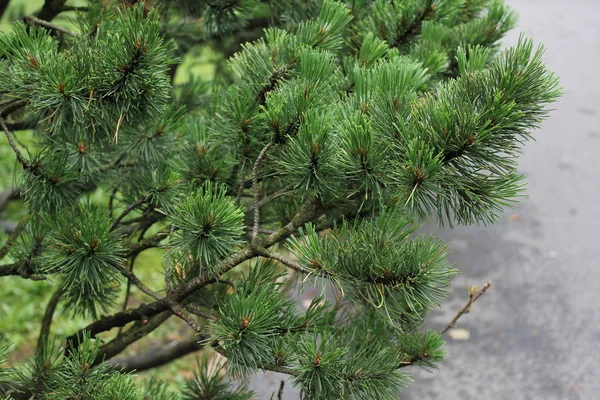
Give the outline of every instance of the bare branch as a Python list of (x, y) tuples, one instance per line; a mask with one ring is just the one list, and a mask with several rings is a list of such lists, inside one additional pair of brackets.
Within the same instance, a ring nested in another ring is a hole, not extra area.
[(76, 36), (76, 34), (60, 26), (53, 24), (49, 22), (33, 16), (25, 16), (24, 19), (36, 25), (38, 25), (55, 31), (60, 32), (69, 36)]
[(123, 334), (114, 338), (113, 340), (101, 346), (95, 361), (95, 365), (103, 361), (101, 360), (107, 360), (119, 354), (127, 348), (131, 344), (144, 337), (157, 328), (170, 317), (173, 315), (169, 312), (162, 312), (148, 319), (141, 319), (133, 326)]
[(63, 287), (59, 286), (54, 293), (49, 301), (44, 314), (41, 327), (37, 345), (37, 351), (41, 352), (43, 347), (47, 340), (49, 336), (54, 313), (58, 304), (60, 300), (65, 291)]
[(474, 294), (472, 292), (469, 297), (469, 301), (466, 304), (455, 316), (449, 323), (449, 324), (438, 333), (442, 335), (455, 325), (455, 324), (462, 315), (469, 312), (473, 303), (482, 295), (486, 292), (491, 285), (491, 282), (487, 282), (480, 291)]
[(135, 209), (148, 201), (148, 196), (145, 197), (131, 204), (117, 217), (113, 223), (110, 228), (111, 231), (116, 229), (125, 216), (126, 216), (132, 211)]
[(203, 349), (205, 347), (198, 342), (204, 341), (206, 337), (201, 336), (196, 336), (180, 341), (174, 341), (150, 350), (144, 353), (124, 358), (111, 360), (107, 363), (114, 366), (119, 370), (126, 372), (131, 372), (135, 371), (139, 372), (161, 366), (186, 355)]
[(5, 122), (3, 119), (0, 119), (0, 126), (2, 126), (10, 146), (15, 154), (19, 162), (25, 170), (32, 170), (33, 168), (31, 164), (25, 158), (14, 142), (12, 135)]
[(159, 294), (150, 289), (142, 283), (140, 279), (131, 271), (127, 269), (122, 266), (117, 264), (118, 265), (114, 265), (115, 269), (116, 269), (125, 277), (134, 284), (144, 293), (150, 296), (156, 300), (160, 300), (163, 298)]
[(8, 253), (11, 247), (25, 228), (30, 219), (30, 214), (26, 214), (19, 222), (15, 228), (12, 234), (9, 236), (4, 245), (0, 250), (0, 260), (2, 260)]

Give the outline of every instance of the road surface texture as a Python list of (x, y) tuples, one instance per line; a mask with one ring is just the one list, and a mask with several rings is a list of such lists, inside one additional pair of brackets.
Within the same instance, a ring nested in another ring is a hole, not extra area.
[[(541, 130), (534, 133), (536, 141), (528, 143), (520, 162), (520, 171), (527, 176), (529, 199), (527, 204), (508, 211), (498, 224), (490, 227), (461, 227), (440, 233), (432, 223), (428, 230), (449, 240), (452, 257), (461, 271), (443, 308), (431, 314), (427, 326), (437, 329), (443, 327), (466, 302), (468, 285), (482, 285), (490, 279), (494, 285), (475, 303), (471, 313), (460, 318), (454, 338), (447, 336), (448, 357), (439, 370), (431, 372), (416, 369), (413, 376), (415, 382), (401, 396), (402, 400), (433, 399), (456, 400), (484, 399), (517, 400), (600, 399), (600, 268), (598, 261), (600, 218), (600, 167), (600, 81), (598, 70), (600, 63), (600, 0), (506, 0), (520, 15), (519, 25), (503, 40), (506, 46), (515, 45), (521, 31), (546, 46), (545, 62), (559, 75), (565, 94)], [(251, 387), (264, 399), (278, 390), (281, 378), (278, 374), (266, 373), (252, 380)], [(286, 381), (282, 399), (298, 399), (298, 391)]]

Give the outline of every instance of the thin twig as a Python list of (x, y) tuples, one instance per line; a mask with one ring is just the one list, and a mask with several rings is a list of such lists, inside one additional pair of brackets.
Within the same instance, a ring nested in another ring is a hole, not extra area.
[(455, 324), (462, 315), (469, 312), (473, 303), (482, 295), (486, 292), (491, 285), (491, 281), (486, 283), (480, 291), (475, 294), (470, 293), (469, 300), (466, 304), (455, 316), (449, 323), (449, 324), (438, 333), (442, 335), (455, 325)]
[[(259, 233), (267, 234), (269, 235), (274, 233), (275, 231), (275, 230), (259, 228)], [(253, 230), (254, 228), (250, 226), (246, 226), (245, 229), (246, 231), (253, 232)]]
[(239, 206), (240, 202), (245, 185), (246, 164), (245, 163), (242, 167), (240, 174), (241, 179), (240, 180), (240, 184), (238, 188), (236, 197), (235, 202)]
[(10, 248), (15, 242), (19, 236), (25, 228), (31, 217), (30, 214), (26, 214), (19, 222), (15, 228), (12, 234), (9, 236), (4, 245), (0, 250), (0, 261), (8, 254)]
[[(127, 308), (131, 290), (131, 280), (128, 279), (126, 289), (125, 298), (123, 302), (122, 311), (125, 311)], [(129, 271), (133, 273), (133, 271), (136, 259), (138, 255), (139, 254), (134, 254), (129, 260)], [(122, 334), (123, 328), (122, 326), (118, 328), (117, 337), (120, 337)]]
[(260, 218), (259, 195), (258, 190), (258, 168), (263, 159), (265, 158), (268, 151), (273, 144), (273, 142), (269, 142), (261, 151), (258, 156), (254, 164), (252, 171), (252, 189), (254, 197), (253, 203), (254, 215), (254, 227), (252, 237), (252, 241), (254, 242), (257, 240), (259, 232)]
[(291, 190), (294, 186), (295, 185), (291, 184), (280, 189), (269, 195), (264, 197), (263, 199), (258, 202), (258, 207), (261, 208), (272, 201), (276, 198), (281, 196), (285, 194)]
[(283, 398), (283, 393), (285, 382), (285, 380), (281, 380), (280, 386), (278, 392), (278, 400), (282, 400)]
[(110, 228), (111, 231), (116, 229), (124, 217), (126, 216), (132, 211), (143, 204), (148, 201), (148, 196), (142, 198), (128, 206), (116, 219), (113, 223)]
[[(170, 248), (171, 247), (168, 247), (166, 253), (165, 258), (166, 256), (165, 265), (165, 279), (164, 277), (166, 287), (167, 289), (167, 296), (171, 293), (172, 289), (171, 278), (171, 258), (169, 254)], [(169, 241), (171, 242), (175, 228), (175, 224), (171, 224), (170, 230)]]
[(25, 16), (24, 19), (33, 23), (37, 25), (45, 27), (65, 34), (71, 36), (76, 36), (76, 34), (64, 28), (44, 20), (37, 18), (33, 16)]
[(185, 304), (185, 309), (191, 313), (207, 320), (213, 320), (211, 321), (217, 320), (217, 317), (213, 315), (207, 313), (199, 309), (199, 307), (193, 304), (187, 304), (186, 306)]
[(150, 296), (156, 300), (160, 300), (163, 298), (159, 294), (150, 289), (144, 284), (141, 281), (133, 272), (127, 269), (120, 265), (116, 264), (114, 267), (125, 277), (138, 287), (142, 292)]
[(2, 126), (10, 146), (13, 150), (19, 162), (25, 170), (31, 170), (32, 166), (25, 158), (14, 142), (12, 135), (5, 122), (3, 119), (0, 119), (0, 126)]
[(272, 259), (278, 261), (284, 265), (296, 271), (301, 274), (307, 275), (311, 272), (305, 268), (300, 264), (294, 261), (287, 258), (280, 254), (275, 252), (271, 252), (263, 247), (257, 246), (257, 251), (261, 256)]
[(177, 302), (173, 301), (168, 301), (169, 306), (174, 314), (188, 324), (196, 332), (201, 332), (202, 328), (191, 316), (187, 314)]
[(108, 205), (110, 216), (111, 220), (113, 217), (113, 211), (114, 207), (113, 206), (115, 197), (118, 191), (119, 187), (118, 184), (112, 191), (110, 195)]

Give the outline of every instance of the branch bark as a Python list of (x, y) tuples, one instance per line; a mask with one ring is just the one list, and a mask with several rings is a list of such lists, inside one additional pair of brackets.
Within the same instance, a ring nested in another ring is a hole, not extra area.
[(491, 285), (491, 282), (487, 282), (480, 291), (474, 294), (470, 294), (469, 300), (466, 304), (455, 316), (448, 324), (448, 325), (441, 330), (438, 334), (442, 335), (455, 325), (455, 324), (462, 315), (470, 312), (472, 304), (482, 295), (488, 290)]
[(179, 358), (200, 350), (205, 347), (198, 342), (206, 341), (206, 337), (200, 336), (195, 336), (185, 340), (179, 341), (174, 341), (167, 344), (138, 355), (108, 361), (109, 364), (124, 372), (142, 371), (161, 366)]
[(37, 345), (37, 352), (41, 352), (44, 345), (48, 339), (50, 333), (52, 320), (57, 306), (61, 298), (65, 291), (62, 286), (59, 286), (54, 293), (50, 299), (46, 308), (43, 318)]
[(140, 321), (123, 334), (115, 338), (106, 344), (100, 347), (97, 357), (94, 363), (95, 365), (101, 362), (109, 359), (119, 354), (127, 348), (131, 344), (144, 337), (157, 328), (170, 317), (173, 315), (169, 312), (162, 312), (149, 319), (145, 319)]

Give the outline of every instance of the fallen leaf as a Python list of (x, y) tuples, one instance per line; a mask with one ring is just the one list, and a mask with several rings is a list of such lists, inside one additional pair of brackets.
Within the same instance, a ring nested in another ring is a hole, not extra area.
[(520, 214), (516, 213), (511, 215), (508, 217), (509, 222), (516, 222), (520, 220)]
[(454, 340), (468, 340), (470, 337), (470, 332), (465, 329), (456, 328), (449, 331), (449, 336)]

